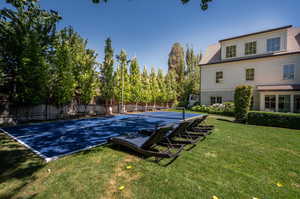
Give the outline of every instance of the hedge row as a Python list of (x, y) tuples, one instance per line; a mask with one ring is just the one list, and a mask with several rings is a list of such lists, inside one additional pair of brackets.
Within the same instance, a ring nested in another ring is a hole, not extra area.
[(295, 129), (300, 129), (300, 114), (284, 113), (265, 112), (257, 111), (252, 111), (248, 113), (248, 115), (247, 120), (248, 124), (259, 125), (269, 126), (286, 128)]

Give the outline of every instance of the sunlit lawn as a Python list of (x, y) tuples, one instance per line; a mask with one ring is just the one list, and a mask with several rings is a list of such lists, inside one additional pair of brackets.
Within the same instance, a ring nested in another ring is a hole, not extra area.
[(186, 198), (211, 199), (214, 195), (221, 199), (250, 199), (254, 197), (262, 199), (295, 199), (300, 198), (300, 131), (286, 129), (243, 125), (234, 123), (227, 120), (221, 120), (211, 117), (208, 122), (216, 126), (215, 132), (191, 151), (184, 151), (181, 156), (174, 163), (167, 167), (160, 166), (149, 160), (145, 160), (117, 148), (108, 146), (100, 147), (60, 159), (46, 164), (25, 148), (4, 135), (0, 133), (0, 198), (139, 198), (144, 199), (149, 198)]

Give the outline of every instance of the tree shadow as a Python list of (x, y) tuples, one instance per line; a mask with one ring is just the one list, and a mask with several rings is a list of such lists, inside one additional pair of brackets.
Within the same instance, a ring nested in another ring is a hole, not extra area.
[(221, 121), (233, 123), (236, 123), (235, 120), (232, 120), (223, 118), (219, 118), (216, 120)]
[(107, 144), (106, 146), (111, 149), (117, 151), (124, 153), (126, 153), (137, 157), (141, 159), (146, 159), (147, 157), (127, 147), (113, 144)]
[[(0, 184), (7, 182), (13, 179), (18, 179), (22, 183), (16, 187), (12, 189), (8, 190), (0, 195), (0, 198), (11, 198), (17, 194), (29, 184), (33, 182), (36, 178), (33, 174), (46, 165), (43, 160), (29, 150), (2, 133), (0, 133), (0, 166), (1, 164), (0, 171)], [(29, 197), (34, 197), (33, 195)]]

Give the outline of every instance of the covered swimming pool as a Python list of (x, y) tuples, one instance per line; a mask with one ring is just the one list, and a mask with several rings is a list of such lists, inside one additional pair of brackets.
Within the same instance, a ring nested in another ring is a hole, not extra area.
[(62, 156), (70, 154), (102, 145), (108, 142), (109, 138), (130, 133), (135, 133), (141, 130), (151, 130), (163, 125), (175, 124), (185, 119), (196, 117), (200, 117), (202, 115), (187, 113), (183, 117), (181, 112), (169, 112), (163, 111), (161, 112), (147, 112), (140, 114), (133, 114), (117, 115), (108, 117), (104, 117), (64, 121), (50, 122), (26, 125), (2, 128), (1, 130), (22, 144), (29, 148), (47, 161), (50, 161), (58, 158)]

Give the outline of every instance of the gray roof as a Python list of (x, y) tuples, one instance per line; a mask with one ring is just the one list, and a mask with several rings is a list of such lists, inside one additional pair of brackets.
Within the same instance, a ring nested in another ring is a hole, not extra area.
[[(290, 28), (289, 30), (288, 28), (288, 33), (287, 50), (285, 51), (270, 53), (244, 57), (239, 57), (230, 59), (222, 60), (221, 57), (221, 42), (218, 43), (213, 45), (210, 45), (207, 49), (200, 63), (200, 65), (208, 65), (215, 64), (232, 62), (239, 61), (255, 59), (270, 57), (277, 56), (281, 56), (295, 54), (299, 54), (300, 52), (300, 28)], [(268, 32), (272, 30), (278, 30), (279, 28), (276, 29), (274, 29), (268, 30)], [(267, 32), (265, 31), (261, 31), (263, 32), (258, 32), (260, 33)], [(254, 34), (253, 32), (252, 34), (248, 34), (248, 36)], [(285, 26), (286, 28), (291, 26)], [(281, 30), (283, 27), (280, 28)], [(259, 33), (254, 33), (257, 34)]]

